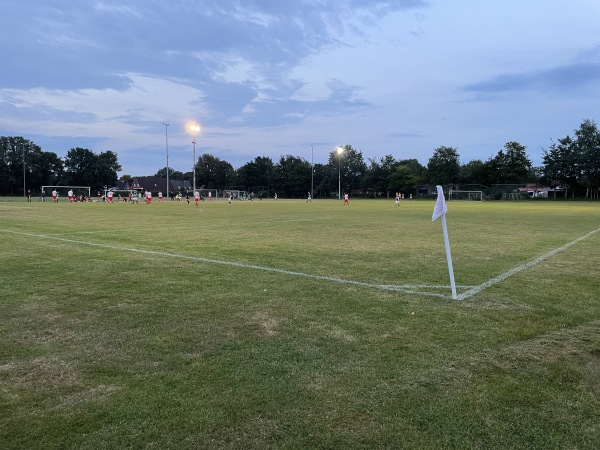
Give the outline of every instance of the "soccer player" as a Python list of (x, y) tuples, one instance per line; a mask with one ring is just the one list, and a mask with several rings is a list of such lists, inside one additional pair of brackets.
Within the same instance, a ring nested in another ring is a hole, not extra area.
[(59, 202), (58, 201), (58, 192), (55, 190), (53, 190), (52, 193), (52, 201), (55, 203)]
[(149, 206), (152, 202), (152, 193), (150, 191), (146, 191), (146, 202)]
[(309, 192), (308, 191), (308, 195), (306, 203), (311, 203), (311, 193)]
[(400, 206), (400, 202), (401, 194), (398, 192), (396, 192), (395, 202), (395, 206)]
[(198, 206), (199, 198), (199, 193), (200, 192), (196, 191), (194, 193), (194, 200), (196, 208)]
[(67, 194), (68, 195), (68, 199), (69, 203), (72, 203), (73, 201), (73, 191), (71, 190), (69, 190)]
[(208, 198), (210, 202), (212, 198), (212, 193), (210, 190), (208, 193)]
[(346, 192), (344, 195), (344, 206), (349, 206), (349, 196)]
[(107, 195), (107, 203), (113, 203), (113, 197), (114, 193), (112, 191), (108, 191), (106, 195)]
[(161, 202), (162, 202), (163, 196), (162, 191), (160, 192), (158, 192), (158, 201)]

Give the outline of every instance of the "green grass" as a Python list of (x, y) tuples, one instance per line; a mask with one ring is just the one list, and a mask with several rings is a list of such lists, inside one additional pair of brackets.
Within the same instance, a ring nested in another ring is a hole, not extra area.
[[(336, 201), (270, 201), (205, 203), (198, 209), (184, 202), (147, 205), (0, 202), (0, 448), (257, 448), (409, 448), (561, 448), (600, 449), (600, 276), (600, 231), (462, 301), (451, 300), (441, 222), (431, 223), (432, 201), (404, 201), (399, 209), (390, 201), (352, 201), (349, 208)], [(456, 282), (461, 293), (600, 228), (600, 203), (565, 202), (470, 203), (452, 202), (447, 217)], [(414, 286), (411, 292), (382, 289), (380, 285)], [(369, 283), (371, 287), (342, 281)]]

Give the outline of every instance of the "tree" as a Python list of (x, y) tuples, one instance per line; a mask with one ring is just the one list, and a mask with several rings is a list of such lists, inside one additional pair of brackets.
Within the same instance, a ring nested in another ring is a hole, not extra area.
[(55, 184), (62, 178), (63, 170), (63, 162), (55, 153), (42, 151), (40, 147), (31, 141), (20, 137), (0, 137), (0, 194), (14, 195), (23, 192), (23, 177), (25, 168), (25, 181), (26, 189), (34, 193), (40, 192), (42, 186)]
[(329, 197), (331, 191), (329, 189), (329, 179), (331, 174), (328, 165), (324, 164), (316, 163), (313, 168), (314, 172), (314, 182), (315, 198), (322, 197), (324, 198)]
[(51, 152), (36, 151), (31, 154), (29, 165), (30, 169), (29, 178), (32, 193), (44, 186), (56, 185), (63, 176), (63, 162), (55, 153)]
[(450, 147), (442, 146), (435, 149), (433, 156), (429, 159), (427, 167), (427, 176), (430, 183), (438, 185), (442, 185), (457, 184), (460, 178), (460, 168), (459, 155), (457, 149)]
[(103, 186), (95, 186), (94, 174), (95, 156), (91, 150), (77, 147), (70, 149), (65, 157), (64, 166), (66, 180), (64, 184), (66, 185), (91, 186), (95, 189), (102, 187)]
[(395, 171), (390, 180), (390, 186), (393, 188), (394, 192), (398, 192), (407, 193), (413, 192), (417, 183), (417, 178), (409, 166), (401, 164), (395, 166)]
[(396, 163), (398, 164), (406, 166), (410, 169), (414, 176), (418, 178), (417, 182), (420, 182), (422, 177), (426, 176), (427, 168), (421, 164), (418, 160), (413, 158), (413, 159), (400, 160)]
[(565, 186), (565, 198), (567, 195), (568, 190), (574, 190), (578, 185), (578, 181), (580, 173), (578, 166), (578, 161), (573, 140), (569, 135), (551, 144), (548, 150), (543, 150), (543, 175), (544, 181), (552, 187)]
[(123, 169), (118, 162), (117, 154), (109, 150), (109, 151), (102, 152), (98, 155), (95, 155), (95, 159), (93, 177), (94, 175), (93, 182), (89, 185), (99, 187), (104, 185), (113, 186), (117, 183), (118, 178), (117, 173)]
[(576, 155), (577, 164), (581, 172), (580, 179), (580, 183), (586, 187), (586, 196), (587, 198), (592, 190), (600, 185), (600, 133), (595, 123), (590, 120), (585, 120), (575, 132), (574, 151)]
[[(183, 172), (177, 171), (171, 167), (170, 166), (168, 170), (169, 178), (172, 179), (177, 179), (181, 180), (184, 176)], [(158, 170), (154, 176), (164, 178), (168, 177), (167, 176), (167, 168), (166, 166)]]
[(117, 181), (117, 172), (121, 170), (121, 166), (118, 163), (117, 156), (113, 151), (108, 151), (95, 155), (91, 150), (82, 148), (73, 148), (66, 154), (64, 165), (65, 169), (66, 183), (68, 185), (89, 186), (93, 189), (99, 189), (105, 186), (113, 186)]
[(395, 171), (396, 161), (392, 155), (387, 155), (378, 161), (374, 159), (369, 159), (369, 165), (361, 182), (361, 187), (367, 189), (371, 189), (376, 193), (384, 193), (386, 198), (390, 198), (390, 180)]
[(237, 184), (244, 186), (248, 189), (252, 190), (264, 187), (268, 189), (272, 186), (275, 169), (275, 165), (271, 159), (267, 157), (256, 157), (253, 161), (249, 162), (242, 166), (237, 171)]
[(483, 161), (476, 159), (477, 160), (472, 160), (465, 164), (461, 165), (460, 172), (460, 184), (463, 185), (482, 185), (489, 186), (489, 183), (486, 165)]
[(334, 192), (338, 192), (338, 184), (341, 184), (341, 190), (344, 192), (350, 192), (354, 189), (362, 187), (362, 180), (367, 170), (367, 166), (360, 151), (353, 149), (351, 145), (346, 145), (342, 147), (342, 154), (338, 154), (337, 149), (330, 152), (328, 165), (330, 169), (330, 189)]
[(525, 151), (526, 147), (514, 141), (509, 141), (504, 146), (504, 150), (501, 149), (496, 156), (490, 158), (487, 163), (491, 183), (498, 184), (520, 184), (525, 183), (531, 179), (533, 166)]
[(279, 161), (275, 166), (275, 183), (279, 192), (283, 191), (284, 197), (300, 198), (306, 196), (310, 190), (311, 184), (311, 166), (309, 162), (304, 159), (290, 155), (286, 155), (281, 157)]
[(29, 147), (30, 142), (21, 137), (2, 137), (0, 148), (0, 191), (5, 194), (14, 195), (19, 192), (23, 192), (24, 161), (26, 161), (25, 152), (26, 147)]
[(201, 155), (196, 164), (196, 186), (204, 186), (207, 188), (223, 187), (230, 186), (233, 180), (235, 172), (231, 164), (217, 157), (206, 153)]

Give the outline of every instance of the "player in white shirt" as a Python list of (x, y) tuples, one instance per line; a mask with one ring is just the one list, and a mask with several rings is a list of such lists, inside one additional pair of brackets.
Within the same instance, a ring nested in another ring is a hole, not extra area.
[(195, 206), (198, 206), (199, 198), (199, 193), (200, 192), (196, 191), (195, 190), (194, 195)]

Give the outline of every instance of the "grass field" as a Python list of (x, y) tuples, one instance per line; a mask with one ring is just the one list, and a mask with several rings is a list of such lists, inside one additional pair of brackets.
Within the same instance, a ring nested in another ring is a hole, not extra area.
[(339, 201), (271, 201), (202, 203), (198, 209), (184, 202), (147, 205), (0, 202), (0, 449), (33, 448), (225, 448), (230, 449), (479, 448), (600, 449), (600, 202), (449, 202), (447, 220), (456, 282), (461, 300), (451, 300), (441, 221), (431, 222), (434, 201), (405, 201), (397, 208), (392, 201), (359, 200), (344, 208)]

